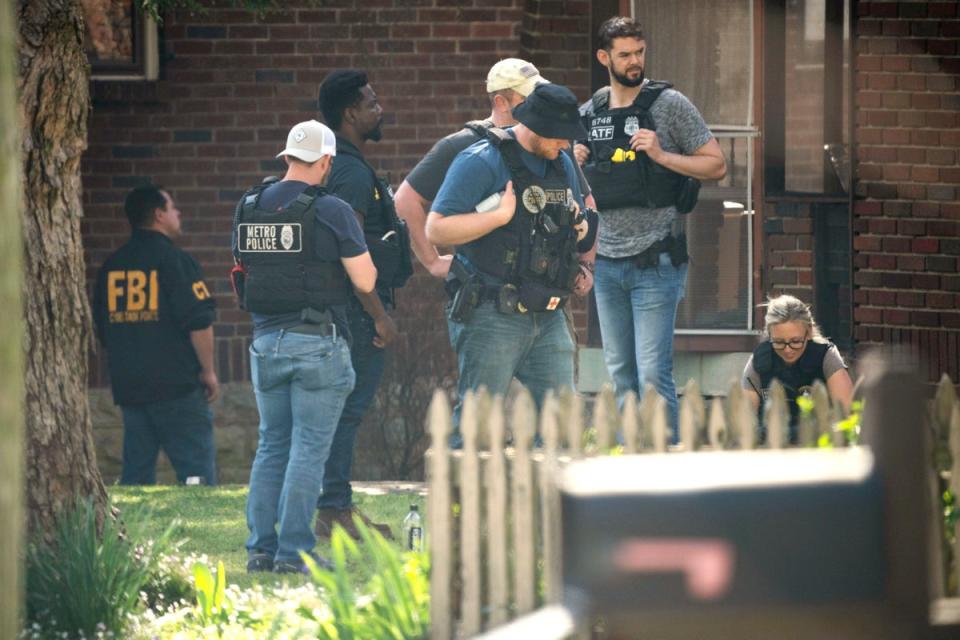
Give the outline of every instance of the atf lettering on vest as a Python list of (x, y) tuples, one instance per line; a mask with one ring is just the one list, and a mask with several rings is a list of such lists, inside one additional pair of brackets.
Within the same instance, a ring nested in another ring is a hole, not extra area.
[(140, 270), (113, 270), (107, 274), (107, 292), (108, 316), (111, 323), (154, 322), (159, 320), (159, 283), (157, 270), (152, 270), (148, 273)]
[(593, 114), (583, 116), (583, 122), (588, 132), (588, 143), (591, 153), (583, 170), (591, 187), (600, 210), (633, 206), (659, 208), (677, 204), (686, 177), (676, 173), (654, 162), (643, 152), (631, 153), (630, 138), (642, 128), (656, 131), (656, 125), (649, 112), (652, 105), (663, 91), (671, 87), (670, 83), (651, 81), (645, 84), (631, 106), (609, 110), (609, 87), (601, 88), (592, 98)]

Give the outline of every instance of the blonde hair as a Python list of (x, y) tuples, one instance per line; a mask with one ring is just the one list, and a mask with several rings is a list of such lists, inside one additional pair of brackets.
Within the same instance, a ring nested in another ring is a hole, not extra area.
[(769, 327), (780, 324), (787, 322), (800, 322), (807, 326), (811, 333), (811, 339), (816, 342), (827, 342), (820, 329), (813, 317), (810, 306), (793, 296), (784, 294), (773, 298), (769, 298), (766, 304), (760, 306), (766, 306), (765, 321), (765, 332), (769, 337)]

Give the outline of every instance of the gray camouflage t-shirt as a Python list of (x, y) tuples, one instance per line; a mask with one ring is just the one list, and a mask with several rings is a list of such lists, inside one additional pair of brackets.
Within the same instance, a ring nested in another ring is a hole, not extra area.
[[(668, 236), (677, 213), (675, 206), (655, 209), (632, 207), (604, 210), (600, 211), (598, 254), (610, 258), (629, 257), (640, 253), (655, 242)], [(711, 139), (712, 135), (698, 110), (684, 95), (674, 89), (666, 89), (652, 104), (650, 114), (656, 124), (656, 131), (660, 145), (666, 151), (690, 156)], [(580, 107), (580, 115), (593, 115), (593, 101), (589, 100)]]

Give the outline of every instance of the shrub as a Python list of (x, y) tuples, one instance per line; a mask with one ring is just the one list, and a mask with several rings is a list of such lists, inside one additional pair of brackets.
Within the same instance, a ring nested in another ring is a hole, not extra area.
[(32, 627), (28, 630), (31, 637), (101, 637), (107, 633), (122, 636), (130, 615), (142, 608), (141, 591), (157, 571), (159, 558), (170, 546), (175, 522), (155, 541), (133, 544), (124, 537), (121, 523), (114, 517), (105, 517), (101, 529), (98, 525), (96, 510), (91, 499), (79, 499), (73, 508), (66, 510), (56, 521), (51, 542), (30, 544), (27, 554), (27, 618)]

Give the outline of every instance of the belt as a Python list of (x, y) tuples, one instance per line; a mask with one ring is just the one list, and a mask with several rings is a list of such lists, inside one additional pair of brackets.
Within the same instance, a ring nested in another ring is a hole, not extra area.
[(605, 256), (598, 254), (598, 258), (614, 262), (633, 262), (637, 267), (642, 268), (652, 267), (658, 265), (658, 258), (661, 253), (668, 252), (672, 249), (675, 240), (673, 236), (667, 236), (666, 238), (656, 241), (643, 251), (639, 253), (628, 256), (612, 257)]
[(323, 336), (331, 336), (335, 338), (338, 333), (335, 323), (313, 324), (308, 324), (304, 323), (287, 329), (287, 333), (292, 333), (312, 335)]

